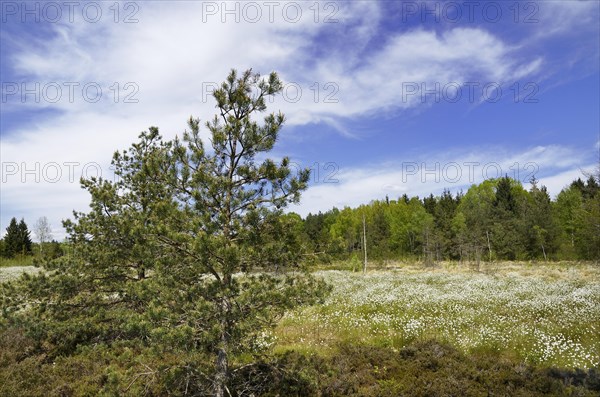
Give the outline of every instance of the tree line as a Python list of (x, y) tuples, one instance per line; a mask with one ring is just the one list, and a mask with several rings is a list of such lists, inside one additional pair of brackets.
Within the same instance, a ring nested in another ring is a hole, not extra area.
[(353, 208), (334, 209), (309, 215), (304, 220), (294, 215), (287, 215), (295, 218), (304, 243), (310, 251), (322, 259), (359, 260), (363, 246), (363, 215), (365, 219), (369, 257), (376, 259), (415, 259), (430, 263), (443, 260), (473, 261), (490, 260), (600, 260), (600, 177), (590, 175), (585, 182), (579, 178), (563, 189), (553, 201), (545, 186), (538, 186), (538, 181), (532, 178), (529, 189), (524, 188), (521, 183), (507, 176), (483, 181), (470, 187), (467, 192), (454, 195), (447, 189), (440, 196), (410, 197), (405, 194), (397, 199), (374, 200), (368, 204)]
[(18, 223), (16, 217), (13, 217), (9, 223), (4, 236), (0, 241), (0, 257), (8, 259), (15, 258), (22, 258), (33, 255), (37, 252), (39, 256), (43, 256), (50, 259), (59, 257), (63, 255), (65, 250), (62, 244), (52, 238), (51, 228), (46, 217), (40, 217), (34, 225), (34, 231), (38, 241), (37, 245), (33, 242), (29, 228), (23, 217)]
[(23, 218), (18, 223), (16, 218), (14, 216), (6, 229), (6, 234), (4, 238), (0, 240), (0, 256), (7, 258), (11, 258), (20, 255), (28, 255), (32, 253), (32, 245), (33, 243), (31, 239), (30, 232)]
[[(297, 249), (323, 263), (333, 259), (358, 261), (363, 249), (363, 215), (365, 219), (371, 258), (376, 259), (416, 259), (431, 263), (442, 260), (476, 261), (487, 260), (600, 260), (600, 184), (597, 177), (589, 175), (586, 181), (579, 178), (563, 189), (553, 201), (544, 186), (539, 187), (534, 177), (527, 191), (519, 181), (507, 177), (491, 179), (470, 187), (466, 194), (460, 192), (453, 196), (447, 189), (440, 196), (410, 197), (405, 194), (396, 200), (376, 200), (356, 208), (333, 209), (315, 214), (308, 214), (304, 219), (293, 212), (282, 217), (294, 227)], [(31, 234), (23, 218), (19, 223), (13, 216), (0, 243), (0, 256), (7, 258), (33, 254)], [(40, 253), (45, 249), (48, 257), (59, 257), (66, 251), (65, 246), (52, 239), (47, 221), (43, 216), (34, 226)]]

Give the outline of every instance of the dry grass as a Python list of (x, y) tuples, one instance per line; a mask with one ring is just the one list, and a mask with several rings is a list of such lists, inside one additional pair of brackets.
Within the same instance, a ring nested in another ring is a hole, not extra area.
[(13, 267), (32, 266), (35, 258), (33, 255), (29, 255), (23, 256), (19, 255), (13, 258), (5, 258), (0, 256), (0, 267)]
[[(369, 264), (369, 272), (387, 271), (402, 272), (412, 274), (425, 272), (429, 273), (454, 274), (472, 274), (481, 273), (494, 276), (516, 276), (542, 278), (546, 280), (571, 280), (600, 281), (600, 263), (564, 261), (556, 262), (481, 262), (478, 269), (475, 264), (452, 261), (439, 262), (430, 267), (425, 267), (421, 262), (388, 261), (375, 261)], [(349, 267), (342, 264), (336, 264), (336, 269), (343, 269)]]

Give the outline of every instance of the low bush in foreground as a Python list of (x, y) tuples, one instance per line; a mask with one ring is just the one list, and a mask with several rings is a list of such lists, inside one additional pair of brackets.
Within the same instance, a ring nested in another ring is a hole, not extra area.
[[(293, 352), (285, 354), (280, 360), (284, 368), (289, 368), (291, 374), (298, 373), (305, 375), (300, 384), (307, 387), (295, 395), (350, 396), (566, 396), (593, 396), (600, 390), (600, 380), (596, 369), (572, 371), (553, 368), (538, 368), (521, 364), (499, 355), (465, 355), (449, 345), (430, 340), (411, 344), (397, 351), (379, 347), (345, 344), (338, 346), (336, 353), (325, 359), (315, 355), (307, 357)], [(272, 391), (272, 396), (283, 390), (287, 391), (282, 395), (294, 395), (293, 391), (285, 389), (294, 382), (284, 381), (281, 386), (275, 382)]]
[[(597, 396), (600, 391), (600, 379), (598, 368), (586, 370), (568, 370), (525, 365), (500, 354), (464, 354), (451, 346), (431, 340), (410, 344), (397, 351), (387, 348), (361, 345), (339, 344), (331, 355), (307, 354), (291, 351), (264, 358), (262, 362), (244, 365), (240, 360), (232, 368), (232, 395), (239, 396), (497, 396)], [(189, 353), (145, 350), (123, 345), (89, 347), (70, 357), (61, 357), (49, 363), (43, 355), (35, 355), (35, 346), (16, 330), (5, 330), (0, 337), (0, 395), (7, 396), (156, 396), (211, 395), (212, 388), (209, 378), (203, 374), (212, 365), (207, 356), (197, 353)]]

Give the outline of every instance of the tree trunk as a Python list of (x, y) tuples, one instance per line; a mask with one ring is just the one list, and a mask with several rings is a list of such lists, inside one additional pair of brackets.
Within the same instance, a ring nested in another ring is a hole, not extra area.
[(489, 236), (489, 232), (487, 230), (486, 232), (487, 242), (488, 246), (489, 256), (489, 260), (491, 263), (492, 259), (492, 253), (490, 240)]
[(145, 267), (142, 265), (138, 267), (137, 272), (138, 280), (142, 280), (145, 279)]
[(544, 260), (547, 261), (547, 257), (544, 246), (545, 245), (541, 244), (542, 252), (543, 250)]
[(367, 250), (366, 231), (366, 223), (364, 213), (363, 215), (363, 242), (364, 256), (363, 273), (366, 273), (367, 267)]
[(228, 378), (228, 363), (227, 352), (224, 347), (220, 347), (217, 353), (216, 368), (216, 372), (214, 382), (214, 395), (217, 397), (224, 397)]
[(571, 236), (571, 246), (574, 247), (574, 234), (572, 231)]
[(221, 303), (222, 312), (221, 313), (221, 333), (219, 347), (217, 348), (216, 371), (214, 381), (214, 395), (217, 397), (224, 397), (226, 396), (225, 392), (227, 391), (227, 395), (230, 395), (227, 385), (229, 381), (229, 368), (228, 361), (229, 339), (229, 315), (230, 305), (224, 297)]

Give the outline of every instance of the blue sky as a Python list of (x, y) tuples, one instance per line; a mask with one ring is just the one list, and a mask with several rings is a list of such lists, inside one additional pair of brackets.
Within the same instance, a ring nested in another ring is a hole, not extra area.
[(387, 196), (439, 194), (445, 187), (458, 192), (485, 178), (506, 174), (525, 182), (534, 174), (554, 195), (583, 171), (598, 166), (600, 133), (600, 1), (455, 1), (367, 1), (213, 2), (208, 1), (90, 2), (1, 2), (0, 79), (2, 86), (0, 133), (2, 171), (0, 230), (4, 231), (11, 217), (23, 217), (31, 226), (40, 216), (48, 216), (56, 238), (64, 237), (60, 220), (70, 217), (73, 210), (86, 210), (90, 198), (77, 184), (81, 174), (111, 176), (109, 165), (113, 150), (126, 148), (148, 126), (158, 126), (166, 139), (182, 133), (189, 115), (208, 120), (215, 110), (209, 94), (212, 87), (223, 80), (231, 68), (242, 70), (250, 67), (264, 75), (275, 69), (286, 83), (286, 92), (270, 105), (271, 110), (284, 112), (288, 119), (271, 157), (290, 156), (297, 165), (314, 168), (313, 179), (300, 204), (290, 209), (302, 214), (348, 205), (354, 206)]

